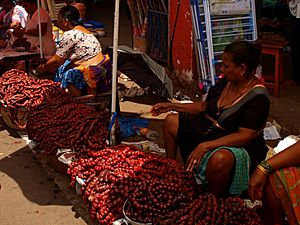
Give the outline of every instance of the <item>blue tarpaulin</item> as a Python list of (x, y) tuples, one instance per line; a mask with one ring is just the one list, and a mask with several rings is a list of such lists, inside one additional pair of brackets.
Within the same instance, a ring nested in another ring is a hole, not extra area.
[(135, 129), (137, 128), (144, 127), (148, 127), (149, 123), (150, 122), (146, 119), (142, 118), (135, 118), (129, 117), (129, 118), (122, 116), (123, 117), (118, 117), (118, 121), (120, 126), (120, 134), (121, 138), (124, 138), (129, 137), (135, 134), (136, 134)]
[(105, 27), (103, 23), (94, 21), (92, 20), (87, 20), (89, 21), (84, 21), (83, 24), (85, 28), (90, 29), (98, 29), (102, 28), (104, 29)]

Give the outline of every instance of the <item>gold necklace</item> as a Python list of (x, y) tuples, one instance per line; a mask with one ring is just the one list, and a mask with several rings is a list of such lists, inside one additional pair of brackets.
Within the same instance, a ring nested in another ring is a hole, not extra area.
[(224, 101), (224, 100), (228, 93), (231, 88), (232, 83), (230, 82), (227, 87), (226, 91), (222, 97), (222, 98), (219, 105), (217, 115), (219, 115), (221, 111), (225, 108), (227, 108), (231, 106), (241, 97), (245, 94), (245, 92), (250, 85), (254, 80), (254, 78), (251, 78), (250, 80), (245, 86), (239, 93), (230, 103), (223, 106), (222, 105)]

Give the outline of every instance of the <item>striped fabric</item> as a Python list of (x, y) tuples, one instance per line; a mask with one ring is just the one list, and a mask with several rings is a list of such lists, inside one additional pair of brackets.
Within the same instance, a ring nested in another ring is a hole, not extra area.
[(215, 152), (221, 149), (225, 149), (229, 150), (234, 154), (235, 158), (235, 164), (234, 175), (230, 188), (229, 193), (232, 195), (238, 195), (242, 194), (243, 191), (247, 190), (248, 186), (249, 178), (250, 160), (249, 156), (247, 152), (244, 148), (240, 148), (223, 146), (213, 150), (212, 150), (206, 153), (201, 161), (201, 162), (199, 167), (195, 173), (195, 177), (198, 183), (203, 185), (207, 185), (206, 174), (205, 176), (207, 164), (209, 159), (212, 155)]
[(286, 215), (288, 219), (289, 224), (292, 225), (300, 224), (300, 167), (290, 167), (288, 168), (281, 169), (270, 175), (270, 180), (273, 192), (278, 199), (281, 203)]

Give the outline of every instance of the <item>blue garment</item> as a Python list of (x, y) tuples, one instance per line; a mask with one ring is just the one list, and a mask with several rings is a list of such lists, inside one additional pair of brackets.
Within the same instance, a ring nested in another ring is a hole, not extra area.
[(121, 138), (124, 138), (129, 137), (135, 134), (136, 134), (135, 129), (136, 128), (144, 127), (148, 127), (149, 123), (150, 122), (146, 119), (142, 118), (127, 118), (123, 116), (124, 117), (118, 117), (118, 121), (120, 126), (120, 134)]
[(61, 87), (65, 89), (66, 88), (71, 84), (73, 84), (76, 88), (81, 90), (87, 87), (87, 85), (84, 79), (83, 73), (81, 71), (74, 68), (73, 68), (70, 60), (66, 60), (64, 64), (59, 67), (56, 71), (56, 73), (53, 80), (56, 82), (60, 82), (61, 83)]

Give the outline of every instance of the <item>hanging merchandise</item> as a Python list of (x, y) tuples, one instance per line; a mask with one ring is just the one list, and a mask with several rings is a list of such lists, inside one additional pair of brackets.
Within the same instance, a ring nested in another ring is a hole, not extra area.
[(247, 14), (251, 12), (250, 0), (211, 0), (210, 3), (211, 15), (230, 15)]
[(131, 13), (132, 23), (133, 35), (136, 36), (141, 36), (143, 33), (144, 37), (146, 34), (142, 32), (145, 32), (145, 29), (143, 28), (145, 23), (147, 23), (146, 19), (148, 6), (147, 1), (143, 1), (139, 0), (135, 1), (131, 0), (127, 0), (127, 3), (129, 7)]
[[(243, 27), (242, 20), (236, 19), (238, 20), (231, 21), (223, 20), (225, 21), (220, 21), (212, 22), (213, 27), (218, 27), (219, 30), (216, 32), (219, 32), (215, 34), (212, 39), (214, 47), (215, 52), (223, 51), (223, 50), (229, 42), (230, 43), (235, 40), (239, 40), (244, 39), (244, 31)], [(236, 35), (233, 36), (234, 32)]]
[(255, 0), (243, 0), (241, 1), (233, 7), (229, 7), (236, 1), (227, 2), (227, 0), (222, 1), (218, 0), (209, 1), (207, 0), (190, 0), (193, 23), (193, 30), (195, 35), (197, 66), (200, 73), (199, 80), (199, 87), (202, 88), (204, 92), (207, 92), (208, 88), (214, 85), (216, 80), (222, 74), (220, 69), (222, 53), (226, 45), (234, 41), (239, 40), (255, 41), (257, 38), (256, 15), (255, 10)]
[(207, 46), (208, 48), (207, 43), (205, 28), (202, 23), (203, 19), (203, 5), (199, 7), (199, 4), (197, 0), (192, 0), (190, 1), (192, 16), (193, 25), (194, 37), (195, 35), (196, 56), (197, 60), (199, 77), (198, 80), (199, 85), (199, 89), (205, 92), (207, 87), (214, 85), (214, 77), (211, 77), (209, 66)]
[(147, 19), (147, 54), (154, 59), (163, 62), (167, 63), (168, 61), (168, 5), (168, 1), (164, 0), (147, 0), (148, 4)]

